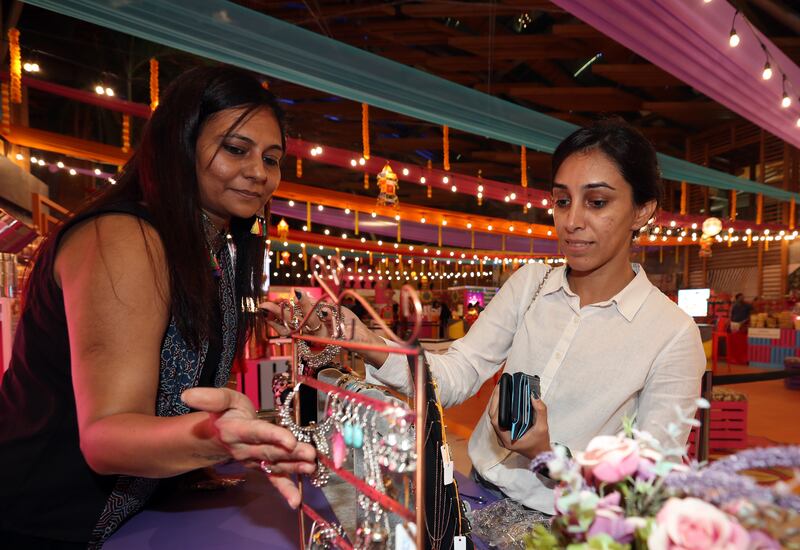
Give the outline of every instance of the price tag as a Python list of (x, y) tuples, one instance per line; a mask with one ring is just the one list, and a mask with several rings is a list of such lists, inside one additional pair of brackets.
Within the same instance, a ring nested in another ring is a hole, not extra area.
[(466, 537), (464, 536), (455, 536), (454, 539), (454, 550), (466, 550), (467, 548)]
[(441, 446), (441, 454), (443, 462), (451, 462), (452, 460), (450, 454), (449, 447), (446, 443)]
[(451, 462), (447, 462), (443, 463), (443, 484), (446, 485), (452, 484), (454, 480), (454, 464), (451, 460)]
[(395, 542), (395, 550), (416, 550), (415, 537), (416, 539), (416, 527), (414, 523), (409, 523), (407, 526), (400, 523), (396, 525)]

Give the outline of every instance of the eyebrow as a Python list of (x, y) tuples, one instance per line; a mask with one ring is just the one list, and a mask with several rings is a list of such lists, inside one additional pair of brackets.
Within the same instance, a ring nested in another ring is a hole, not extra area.
[[(582, 187), (587, 190), (601, 188), (607, 188), (615, 192), (616, 188), (605, 182), (596, 182), (592, 183), (588, 183), (583, 185)], [(554, 182), (552, 186), (553, 188), (564, 189), (569, 189), (566, 185)]]
[[(246, 136), (236, 133), (232, 133), (222, 137), (229, 137), (238, 139), (246, 142), (252, 145), (256, 145), (256, 143), (250, 138)], [(277, 150), (282, 152), (284, 150), (280, 144), (274, 144), (266, 148), (267, 151), (272, 150)]]

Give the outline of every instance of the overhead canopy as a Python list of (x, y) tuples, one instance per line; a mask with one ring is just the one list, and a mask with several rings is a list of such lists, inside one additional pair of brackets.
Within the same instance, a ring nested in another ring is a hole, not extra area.
[[(157, 0), (25, 0), (31, 4), (181, 50), (399, 113), (501, 141), (517, 144), (548, 153), (577, 126), (460, 85), (345, 44), (224, 0), (176, 0), (168, 2)], [(660, 154), (664, 177), (711, 187), (757, 193), (783, 200), (800, 199), (800, 195), (761, 184)]]

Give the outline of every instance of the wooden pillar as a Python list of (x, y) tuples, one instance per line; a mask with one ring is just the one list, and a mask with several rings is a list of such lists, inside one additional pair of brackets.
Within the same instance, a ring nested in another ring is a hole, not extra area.
[(690, 267), (689, 262), (690, 264), (689, 254), (692, 247), (687, 245), (684, 249), (684, 254), (683, 277), (683, 288), (689, 288)]
[(780, 240), (781, 246), (781, 252), (780, 291), (782, 297), (788, 293), (788, 281), (789, 245), (789, 241), (785, 239)]
[[(688, 194), (688, 185), (686, 181), (681, 181), (680, 211), (681, 216), (687, 214)], [(685, 143), (685, 160), (690, 161), (691, 147), (691, 138), (687, 137)]]
[(702, 260), (702, 287), (706, 287), (708, 283), (707, 275), (707, 257), (703, 255)]
[(737, 207), (737, 190), (730, 190), (730, 218), (732, 221), (736, 221), (737, 211), (736, 213)]
[[(710, 189), (707, 185), (703, 187), (704, 207), (704, 213), (706, 216), (710, 216)], [(709, 166), (710, 162), (709, 144), (707, 142), (704, 147), (703, 160), (703, 165), (707, 167)]]
[(757, 266), (757, 294), (760, 298), (763, 293), (763, 257), (764, 247), (765, 241), (758, 241)]

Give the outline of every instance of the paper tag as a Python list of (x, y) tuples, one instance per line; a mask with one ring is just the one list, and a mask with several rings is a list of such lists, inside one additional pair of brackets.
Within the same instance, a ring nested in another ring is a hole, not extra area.
[(467, 546), (466, 541), (466, 537), (464, 536), (455, 536), (454, 539), (454, 550), (466, 550)]
[(402, 523), (396, 524), (395, 543), (395, 550), (416, 550), (415, 538), (416, 536), (416, 527), (414, 523), (409, 523), (407, 528)]
[(449, 447), (446, 443), (441, 446), (441, 454), (443, 462), (452, 462), (451, 455), (450, 457)]
[(444, 462), (443, 465), (443, 484), (446, 485), (452, 484), (454, 479), (454, 462)]

